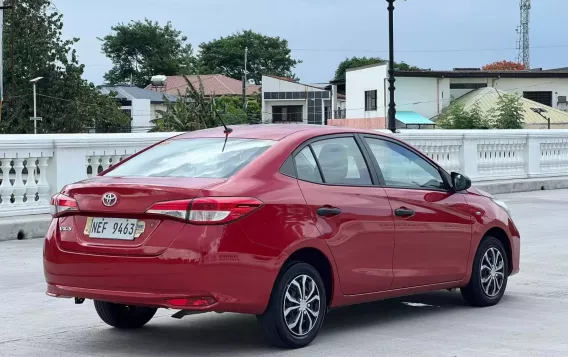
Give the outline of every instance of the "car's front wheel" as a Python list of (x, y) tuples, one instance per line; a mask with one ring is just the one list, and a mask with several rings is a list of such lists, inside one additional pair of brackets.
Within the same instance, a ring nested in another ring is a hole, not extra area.
[(469, 284), (465, 287), (461, 289), (462, 296), (470, 305), (479, 307), (492, 306), (498, 303), (502, 298), (506, 289), (508, 279), (509, 265), (507, 254), (501, 241), (493, 237), (487, 236), (481, 243), (477, 251), (474, 259), (472, 275)]
[(100, 301), (95, 301), (94, 304), (99, 317), (107, 324), (114, 327), (122, 329), (127, 329), (140, 328), (149, 322), (156, 313), (157, 309), (144, 307), (130, 306)]
[(327, 310), (327, 304), (325, 287), (322, 278), (316, 269), (310, 265), (302, 262), (296, 262), (288, 265), (275, 284), (269, 305), (265, 313), (259, 317), (259, 321), (270, 343), (278, 347), (287, 348), (299, 348), (307, 346), (315, 339), (323, 323)]

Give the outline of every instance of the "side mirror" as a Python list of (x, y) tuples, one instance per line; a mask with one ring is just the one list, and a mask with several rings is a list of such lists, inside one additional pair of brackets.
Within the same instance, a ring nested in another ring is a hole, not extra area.
[(453, 186), (455, 191), (458, 192), (464, 191), (468, 189), (472, 186), (472, 182), (471, 181), (467, 176), (454, 172), (453, 171), (451, 175)]

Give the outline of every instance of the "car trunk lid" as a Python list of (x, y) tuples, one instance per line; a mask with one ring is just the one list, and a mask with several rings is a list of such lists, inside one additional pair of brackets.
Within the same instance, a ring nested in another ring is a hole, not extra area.
[[(202, 189), (213, 187), (225, 181), (225, 179), (158, 177), (127, 178), (123, 177), (103, 177), (91, 179), (66, 187), (62, 193), (76, 201), (79, 209), (75, 214), (59, 217), (59, 241), (62, 248), (66, 250), (97, 254), (150, 256), (161, 255), (173, 241), (186, 223), (168, 217), (156, 216), (145, 212), (157, 202), (194, 199)], [(97, 226), (92, 223), (108, 222), (118, 228), (108, 237), (94, 237), (96, 232), (91, 233)], [(131, 234), (128, 239), (122, 239), (116, 231), (123, 232), (123, 223)]]

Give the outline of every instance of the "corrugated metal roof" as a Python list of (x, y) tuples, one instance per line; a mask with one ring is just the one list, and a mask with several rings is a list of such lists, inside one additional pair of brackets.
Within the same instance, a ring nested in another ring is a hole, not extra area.
[(434, 125), (435, 123), (423, 116), (415, 112), (411, 111), (400, 111), (396, 113), (396, 119), (404, 124), (409, 125)]
[(144, 89), (132, 86), (101, 86), (101, 92), (105, 94), (109, 94), (111, 92), (116, 92), (117, 99), (125, 100), (140, 99), (145, 99), (149, 100), (154, 103), (164, 103), (164, 94), (171, 101), (175, 101), (178, 97), (164, 93)]
[[(478, 104), (483, 114), (487, 115), (491, 109), (497, 107), (497, 102), (500, 96), (509, 93), (493, 88), (488, 87), (475, 90), (455, 100), (454, 103), (458, 103), (462, 105), (467, 109), (471, 108), (473, 105)], [(525, 124), (544, 124), (548, 122), (541, 116), (533, 111), (531, 108), (542, 108), (546, 110), (546, 112), (542, 114), (551, 119), (551, 124), (568, 124), (568, 113), (525, 98), (521, 98), (521, 102), (524, 108)]]

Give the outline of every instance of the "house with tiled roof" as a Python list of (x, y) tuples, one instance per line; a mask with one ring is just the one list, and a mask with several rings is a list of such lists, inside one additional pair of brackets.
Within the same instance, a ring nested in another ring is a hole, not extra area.
[[(195, 88), (199, 88), (200, 84), (200, 79), (206, 96), (242, 96), (242, 81), (234, 79), (224, 75), (218, 74), (210, 74), (208, 75), (186, 75), (187, 78)], [(167, 94), (176, 96), (185, 95), (188, 88), (188, 84), (183, 76), (166, 76), (163, 85), (157, 86), (153, 84), (148, 85), (145, 89)], [(260, 85), (247, 84), (246, 91), (246, 95), (251, 96), (260, 93)]]

